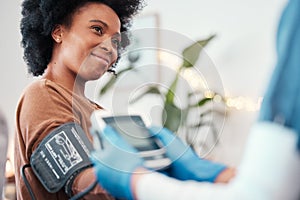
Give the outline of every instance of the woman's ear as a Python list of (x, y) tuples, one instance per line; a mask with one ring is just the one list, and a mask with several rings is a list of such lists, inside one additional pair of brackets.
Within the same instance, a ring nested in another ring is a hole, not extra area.
[(53, 30), (51, 34), (52, 36), (52, 37), (56, 43), (61, 43), (62, 39), (63, 32), (63, 28), (62, 25), (58, 24), (60, 25), (56, 25)]

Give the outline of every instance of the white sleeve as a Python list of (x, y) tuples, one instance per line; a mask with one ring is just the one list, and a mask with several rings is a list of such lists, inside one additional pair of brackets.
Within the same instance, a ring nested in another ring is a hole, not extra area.
[(179, 181), (158, 173), (153, 173), (145, 175), (140, 179), (136, 189), (137, 198), (140, 200), (184, 200), (188, 199), (211, 200), (223, 199), (230, 200), (283, 200), (298, 200), (300, 189), (300, 160), (299, 153), (296, 149), (297, 135), (293, 131), (279, 125), (272, 123), (264, 123), (257, 123), (252, 129), (248, 140), (244, 156), (235, 178), (228, 184), (213, 184), (201, 182), (187, 181)]
[(247, 190), (249, 191), (247, 196), (251, 196), (252, 199), (263, 200), (299, 200), (300, 190), (300, 154), (296, 147), (299, 135), (292, 130), (278, 124), (269, 122), (261, 122), (254, 125), (250, 133), (245, 151), (235, 180), (231, 184), (235, 192), (243, 195)]
[[(181, 181), (171, 178), (159, 173), (153, 172), (153, 173), (145, 175), (143, 177), (139, 182), (137, 188), (137, 192), (136, 192), (138, 200), (176, 200), (201, 199), (218, 200), (223, 198), (222, 194), (224, 193), (226, 187), (221, 185), (219, 186), (209, 183), (190, 181)], [(216, 189), (219, 190), (219, 193), (215, 193)]]

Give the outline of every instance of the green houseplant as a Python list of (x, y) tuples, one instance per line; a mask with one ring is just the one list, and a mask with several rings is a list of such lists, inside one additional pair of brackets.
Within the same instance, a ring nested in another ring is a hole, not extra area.
[[(207, 104), (212, 103), (217, 96), (219, 100), (224, 101), (224, 98), (210, 90), (209, 95), (204, 95), (203, 91), (197, 91), (187, 92), (185, 95), (188, 100), (185, 106), (181, 108), (175, 103), (175, 97), (181, 73), (185, 70), (194, 67), (204, 47), (211, 42), (216, 35), (212, 35), (202, 40), (199, 40), (187, 47), (182, 52), (182, 60), (181, 64), (177, 69), (175, 76), (167, 90), (162, 88), (156, 84), (148, 85), (145, 91), (129, 101), (133, 104), (148, 95), (156, 95), (160, 96), (163, 102), (162, 121), (162, 125), (167, 128), (176, 133), (184, 129), (186, 142), (192, 146), (192, 147), (199, 146), (204, 149), (209, 148), (205, 142), (194, 144), (193, 139), (194, 136), (190, 137), (193, 130), (206, 126), (210, 126), (213, 139), (216, 143), (217, 141), (218, 129), (217, 131), (212, 120), (206, 120), (205, 117), (214, 113), (219, 113), (219, 110), (207, 109), (201, 109), (201, 111), (197, 108), (204, 108)], [(106, 93), (113, 85), (116, 81), (118, 77), (111, 77), (105, 85), (100, 89), (100, 96)], [(136, 70), (134, 66), (134, 61), (129, 59), (130, 65), (117, 73), (119, 77), (124, 73), (130, 70)], [(192, 124), (187, 123), (191, 112), (195, 112), (195, 110), (199, 110), (194, 115), (196, 123)]]

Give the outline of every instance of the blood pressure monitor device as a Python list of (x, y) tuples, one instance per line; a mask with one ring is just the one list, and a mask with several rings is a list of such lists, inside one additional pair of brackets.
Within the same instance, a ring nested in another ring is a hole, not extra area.
[(118, 133), (130, 144), (139, 152), (139, 156), (144, 159), (144, 166), (157, 170), (164, 168), (171, 164), (171, 160), (167, 157), (165, 148), (159, 140), (151, 135), (142, 118), (140, 115), (120, 115), (114, 116), (104, 111), (94, 111), (91, 117), (92, 127), (94, 131), (94, 148), (99, 150), (100, 140), (101, 136), (96, 134), (100, 134), (107, 125), (111, 126), (114, 130)]
[[(44, 138), (30, 157), (30, 165), (34, 173), (48, 192), (54, 193), (65, 187), (66, 192), (70, 197), (72, 194), (72, 184), (77, 174), (86, 169), (92, 166), (89, 158), (90, 152), (93, 148), (92, 144), (87, 137), (85, 132), (79, 124), (70, 121), (69, 123), (63, 124), (52, 131)], [(29, 184), (25, 175), (24, 168), (28, 166), (23, 166), (21, 173), (27, 188), (31, 191)]]

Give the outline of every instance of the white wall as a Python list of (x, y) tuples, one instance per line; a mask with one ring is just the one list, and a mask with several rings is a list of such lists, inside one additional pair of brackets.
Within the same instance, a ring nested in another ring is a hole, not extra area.
[(20, 42), (21, 38), (19, 29), (19, 25), (21, 14), (20, 1), (0, 1), (0, 22), (1, 26), (0, 41), (1, 72), (0, 75), (0, 90), (1, 94), (0, 107), (3, 111), (8, 120), (10, 133), (10, 150), (9, 154), (12, 155), (12, 143), (14, 122), (14, 118), (15, 108), (19, 97), (24, 87), (30, 80), (29, 76), (26, 74), (27, 70), (23, 61), (22, 56), (22, 50), (20, 47)]
[[(158, 13), (160, 17), (160, 27), (172, 30), (184, 35), (194, 40), (202, 38), (212, 33), (217, 33), (217, 38), (207, 47), (207, 52), (215, 64), (218, 71), (222, 79), (224, 87), (228, 96), (244, 96), (256, 99), (263, 94), (264, 88), (269, 76), (275, 61), (274, 46), (274, 39), (276, 27), (279, 15), (286, 0), (229, 0), (225, 1), (221, 0), (212, 0), (208, 1), (200, 0), (188, 0), (184, 1), (168, 0), (149, 0), (148, 4), (143, 13)], [(1, 95), (0, 106), (8, 118), (11, 137), (13, 136), (14, 117), (15, 107), (20, 94), (22, 90), (31, 80), (30, 76), (26, 74), (26, 68), (22, 58), (22, 50), (20, 47), (20, 35), (19, 31), (20, 11), (20, 7), (21, 1), (1, 1), (0, 6), (0, 17), (1, 27), (0, 48), (1, 62), (0, 87)], [(231, 116), (225, 124), (222, 142), (215, 154), (216, 158), (234, 165), (238, 163), (245, 138), (251, 124), (255, 118), (256, 113), (239, 111), (232, 111)]]
[[(275, 36), (277, 25), (282, 9), (286, 2), (285, 0), (229, 0), (225, 1), (219, 0), (211, 0), (209, 1), (199, 0), (177, 1), (167, 0), (151, 0), (145, 10), (145, 12), (155, 12), (159, 13), (160, 19), (160, 27), (179, 32), (194, 40), (200, 39), (214, 32), (217, 36), (206, 49), (208, 54), (214, 63), (221, 77), (226, 94), (226, 96), (232, 97), (241, 96), (251, 99), (255, 102), (262, 96), (274, 65), (276, 61), (275, 54)], [(256, 118), (257, 112), (251, 112), (243, 110), (233, 110), (229, 111), (229, 116), (225, 123), (220, 143), (211, 155), (215, 159), (236, 166), (239, 162), (243, 152), (243, 148), (250, 128)]]
[[(219, 0), (196, 0), (178, 1), (166, 0), (162, 1), (158, 0), (151, 0), (145, 10), (145, 12), (158, 12), (161, 18), (160, 23), (162, 28), (170, 29), (176, 31), (193, 39), (198, 39), (212, 33), (216, 33), (217, 37), (207, 49), (208, 53), (216, 64), (225, 86), (228, 92), (233, 95), (238, 95), (242, 94), (246, 95), (255, 96), (261, 95), (261, 86), (269, 71), (274, 61), (274, 36), (278, 18), (285, 0), (266, 0), (262, 1), (258, 0), (229, 0), (225, 1)], [(261, 73), (258, 74), (258, 69)]]

